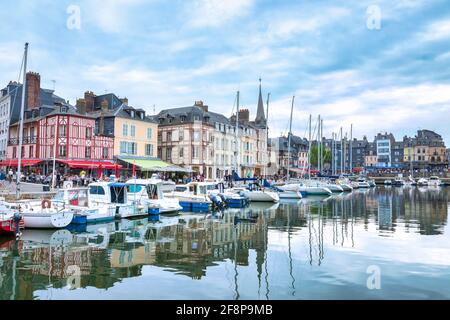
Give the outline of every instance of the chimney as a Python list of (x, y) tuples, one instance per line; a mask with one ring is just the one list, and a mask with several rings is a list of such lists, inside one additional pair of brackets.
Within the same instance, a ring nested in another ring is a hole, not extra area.
[(195, 104), (194, 105), (200, 108), (205, 112), (208, 112), (208, 106), (206, 105), (204, 105), (203, 101), (195, 101)]
[(240, 110), (239, 111), (239, 121), (242, 122), (249, 122), (250, 114), (248, 109), (242, 109)]
[(93, 111), (94, 111), (94, 102), (95, 94), (91, 91), (86, 91), (84, 95), (85, 104), (86, 112), (89, 113)]
[(78, 99), (76, 103), (76, 107), (78, 112), (81, 114), (85, 114), (86, 112), (86, 100), (84, 99)]
[(39, 73), (29, 72), (26, 75), (26, 86), (27, 110), (31, 110), (39, 107), (40, 105), (40, 81), (41, 79)]

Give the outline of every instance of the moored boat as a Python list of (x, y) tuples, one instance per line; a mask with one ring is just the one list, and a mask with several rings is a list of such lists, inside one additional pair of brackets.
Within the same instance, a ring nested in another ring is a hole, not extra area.
[(67, 227), (72, 221), (74, 214), (69, 209), (65, 208), (65, 204), (59, 202), (47, 200), (37, 201), (20, 201), (16, 203), (20, 208), (21, 215), (23, 216), (25, 229), (31, 228), (32, 229), (58, 229)]
[(428, 186), (432, 186), (436, 187), (437, 186), (441, 186), (442, 183), (439, 177), (437, 176), (431, 176), (428, 181)]
[(128, 202), (136, 206), (142, 206), (142, 210), (149, 212), (149, 208), (158, 208), (160, 214), (169, 213), (175, 213), (180, 211), (184, 208), (181, 207), (177, 198), (169, 198), (164, 195), (163, 181), (159, 179), (132, 179), (127, 181)]

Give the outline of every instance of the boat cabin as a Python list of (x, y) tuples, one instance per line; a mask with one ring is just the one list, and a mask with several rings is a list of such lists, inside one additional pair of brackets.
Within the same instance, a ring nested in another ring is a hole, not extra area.
[(97, 182), (91, 184), (88, 186), (89, 190), (89, 197), (92, 202), (104, 203), (123, 204), (127, 204), (127, 184), (123, 183), (113, 182), (114, 183), (108, 182)]
[(127, 187), (128, 199), (130, 200), (137, 199), (135, 200), (145, 199), (149, 199), (154, 200), (163, 199), (163, 191), (162, 189), (163, 181), (159, 179), (133, 179), (126, 182)]
[(188, 191), (187, 192), (193, 195), (208, 195), (208, 193), (217, 189), (217, 187), (215, 183), (207, 182), (193, 182), (186, 185)]
[(59, 189), (52, 201), (57, 202), (64, 202), (66, 205), (84, 207), (89, 207), (89, 188), (70, 188), (66, 189)]

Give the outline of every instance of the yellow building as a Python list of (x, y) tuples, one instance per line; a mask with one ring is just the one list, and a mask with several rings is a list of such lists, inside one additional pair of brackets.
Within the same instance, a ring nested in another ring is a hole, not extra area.
[(136, 109), (128, 105), (128, 98), (119, 99), (113, 92), (98, 96), (90, 91), (86, 91), (83, 99), (77, 99), (77, 109), (80, 114), (88, 114), (96, 118), (96, 132), (98, 135), (114, 137), (114, 157), (141, 158), (157, 158), (158, 124), (152, 120), (152, 118), (147, 116), (145, 110), (141, 109)]
[(114, 134), (115, 138), (114, 149), (114, 154), (117, 156), (127, 156), (152, 158), (157, 157), (157, 149), (158, 125), (147, 117), (145, 115), (145, 111), (141, 109), (134, 109), (130, 107), (126, 107), (114, 117)]

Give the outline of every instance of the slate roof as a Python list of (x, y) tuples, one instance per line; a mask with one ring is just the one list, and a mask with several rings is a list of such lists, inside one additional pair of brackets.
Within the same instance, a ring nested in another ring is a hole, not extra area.
[[(168, 125), (180, 124), (185, 123), (192, 123), (197, 116), (198, 121), (202, 121), (211, 125), (215, 125), (215, 123), (219, 123), (228, 125), (232, 125), (231, 124), (230, 120), (226, 117), (224, 115), (209, 111), (206, 111), (200, 107), (193, 105), (195, 106), (181, 107), (175, 108), (162, 110), (159, 114), (153, 117), (161, 126)], [(182, 120), (182, 115), (186, 118), (183, 122)]]

